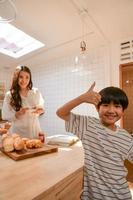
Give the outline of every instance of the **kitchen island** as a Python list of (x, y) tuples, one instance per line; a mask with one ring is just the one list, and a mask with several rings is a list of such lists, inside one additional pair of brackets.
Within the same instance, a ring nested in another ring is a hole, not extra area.
[(0, 200), (69, 200), (79, 200), (79, 197), (82, 190), (83, 172), (83, 152), (82, 145), (79, 140), (77, 143), (69, 147), (59, 147), (58, 152), (53, 153), (39, 156), (18, 161), (13, 160), (1, 152), (0, 153), (0, 174), (1, 172), (0, 179)]

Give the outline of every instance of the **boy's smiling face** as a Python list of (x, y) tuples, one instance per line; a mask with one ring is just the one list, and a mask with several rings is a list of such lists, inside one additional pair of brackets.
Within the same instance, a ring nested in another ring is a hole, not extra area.
[(107, 127), (108, 128), (115, 131), (116, 128), (115, 123), (123, 116), (124, 112), (122, 106), (119, 104), (115, 104), (112, 102), (110, 103), (104, 103), (99, 106), (99, 108), (97, 108), (98, 114), (99, 112), (99, 117), (101, 121), (101, 123)]

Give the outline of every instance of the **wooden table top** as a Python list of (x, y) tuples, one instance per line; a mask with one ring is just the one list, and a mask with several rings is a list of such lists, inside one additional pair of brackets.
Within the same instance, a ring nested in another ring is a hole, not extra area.
[(82, 146), (80, 141), (74, 145), (69, 147), (63, 147), (59, 148), (58, 152), (53, 153), (23, 160), (15, 161), (10, 158), (1, 152), (0, 153), (0, 190), (0, 200), (25, 200), (23, 199), (29, 200), (33, 199), (37, 197), (42, 193), (52, 187), (66, 177), (77, 170), (83, 167), (83, 151)]

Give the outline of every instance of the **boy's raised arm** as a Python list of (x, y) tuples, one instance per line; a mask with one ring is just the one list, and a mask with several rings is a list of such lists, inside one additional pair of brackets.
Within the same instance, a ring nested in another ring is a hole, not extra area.
[(56, 114), (61, 118), (66, 121), (68, 121), (70, 117), (70, 113), (72, 109), (73, 109), (79, 105), (83, 103), (88, 103), (92, 104), (97, 105), (101, 99), (101, 95), (100, 97), (99, 93), (93, 91), (93, 90), (95, 86), (95, 82), (94, 82), (89, 89), (89, 90), (81, 95), (65, 104), (57, 110)]

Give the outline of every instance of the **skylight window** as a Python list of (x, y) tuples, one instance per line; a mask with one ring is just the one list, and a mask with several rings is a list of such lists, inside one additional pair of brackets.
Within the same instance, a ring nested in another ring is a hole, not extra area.
[(1, 53), (5, 54), (14, 58), (18, 58), (31, 52), (44, 46), (44, 44), (30, 36), (19, 29), (18, 29), (12, 25), (8, 23), (0, 23), (0, 53)]

